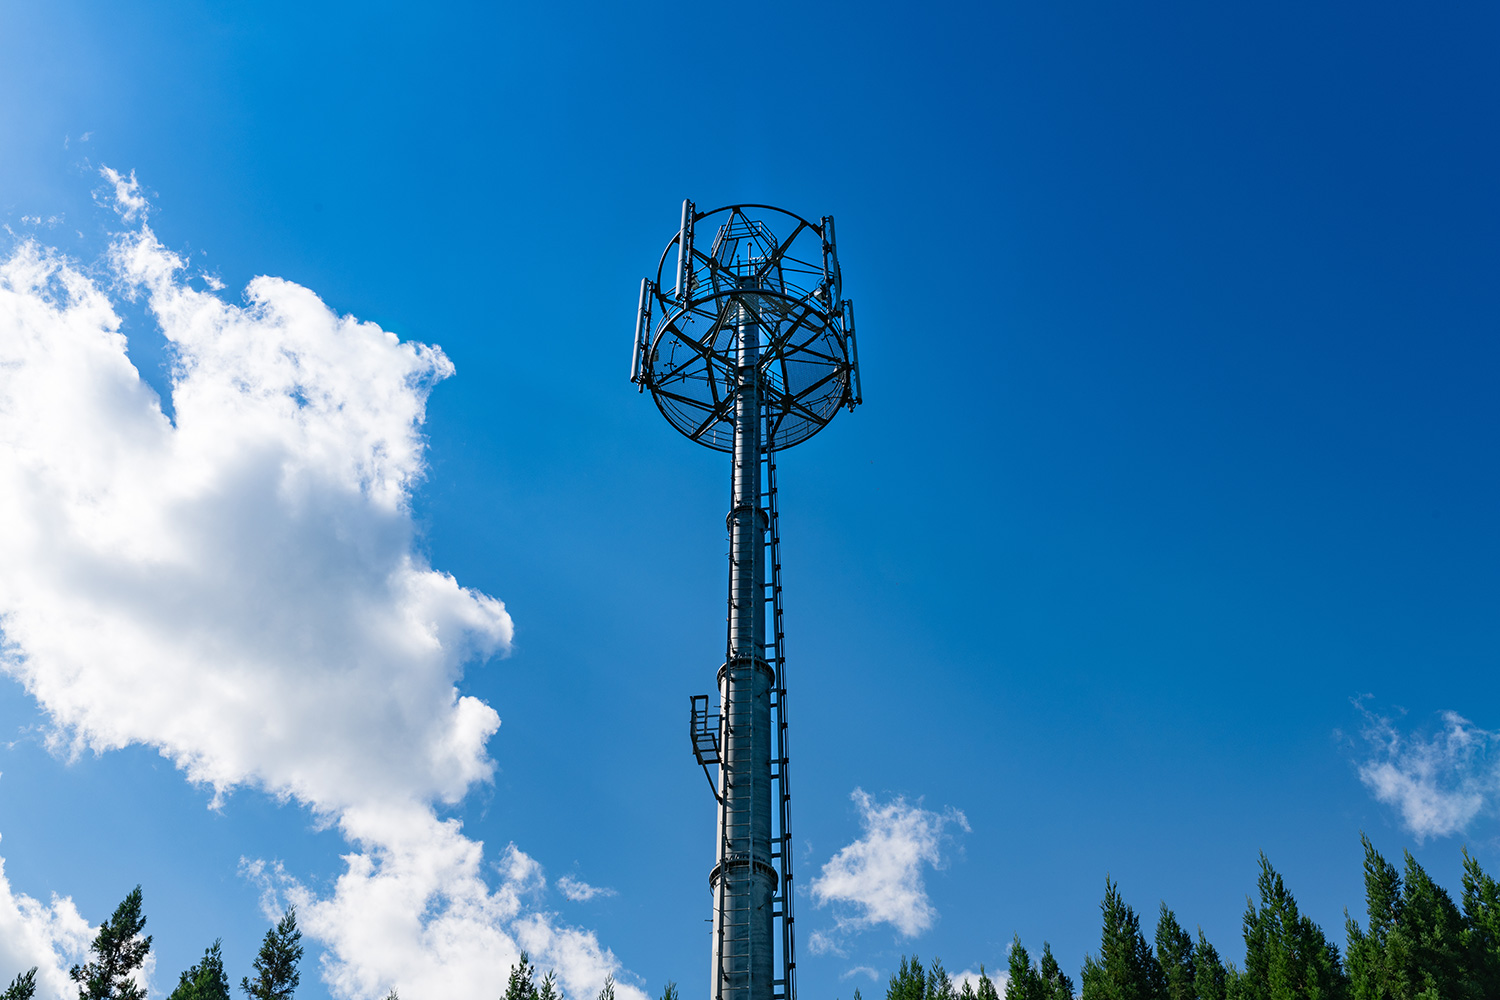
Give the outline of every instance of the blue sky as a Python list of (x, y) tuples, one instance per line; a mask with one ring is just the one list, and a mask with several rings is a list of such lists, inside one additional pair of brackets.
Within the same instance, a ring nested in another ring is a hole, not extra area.
[[(1148, 915), (1163, 900), (1231, 957), (1262, 850), (1309, 912), (1339, 941), (1344, 907), (1361, 916), (1360, 831), (1456, 886), (1461, 844), (1500, 870), (1497, 372), (1500, 17), (1490, 5), (1053, 5), (645, 7), (20, 2), (0, 7), (0, 219), (7, 227), (0, 336), (6, 533), (0, 591), (8, 651), (0, 687), (0, 938), (0, 976), (68, 950), (136, 883), (143, 884), (161, 995), (216, 936), (237, 980), (279, 902), (302, 900), (311, 945), (301, 997), (491, 997), (516, 947), (531, 946), (586, 1000), (605, 971), (654, 997), (669, 977), (694, 996), (707, 989), (712, 803), (683, 738), (687, 696), (709, 690), (723, 643), (725, 459), (684, 441), (625, 379), (637, 288), (675, 229), (679, 203), (763, 202), (837, 220), (846, 294), (857, 302), (865, 405), (781, 461), (804, 996), (848, 998), (915, 950), (957, 971), (1001, 965), (1013, 934), (1076, 969), (1095, 946), (1105, 873)], [(77, 274), (72, 313), (27, 283)], [(104, 302), (120, 317), (132, 371), (105, 329)], [(873, 906), (859, 886), (897, 886), (895, 909)], [(305, 389), (328, 405), (286, 408)]]

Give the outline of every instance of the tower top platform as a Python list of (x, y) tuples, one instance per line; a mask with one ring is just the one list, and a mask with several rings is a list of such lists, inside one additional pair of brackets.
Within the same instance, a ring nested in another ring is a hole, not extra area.
[(698, 212), (691, 201), (684, 201), (679, 231), (664, 249), (655, 279), (642, 279), (631, 379), (644, 391), (649, 388), (664, 417), (688, 438), (715, 450), (730, 452), (734, 446), (736, 394), (741, 383), (740, 335), (746, 324), (757, 327), (757, 383), (766, 423), (761, 448), (781, 450), (807, 440), (828, 423), (842, 405), (852, 409), (861, 402), (852, 303), (843, 299), (832, 217), (815, 222), (771, 206), (745, 204)]

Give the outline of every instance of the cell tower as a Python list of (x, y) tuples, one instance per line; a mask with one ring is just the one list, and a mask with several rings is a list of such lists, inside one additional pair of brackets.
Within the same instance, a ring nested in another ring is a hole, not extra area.
[[(642, 279), (631, 378), (643, 392), (648, 387), (665, 418), (692, 441), (732, 455), (727, 644), (717, 681), (719, 705), (710, 711), (707, 695), (690, 697), (692, 752), (707, 776), (716, 801), (716, 861), (708, 879), (713, 897), (712, 1000), (796, 1000), (787, 702), (775, 453), (805, 441), (827, 424), (842, 405), (852, 409), (861, 402), (852, 303), (843, 299), (831, 216), (816, 223), (768, 205), (737, 205), (701, 213), (685, 200), (678, 235), (665, 247), (655, 280)], [(707, 251), (694, 240), (698, 231), (714, 234)]]

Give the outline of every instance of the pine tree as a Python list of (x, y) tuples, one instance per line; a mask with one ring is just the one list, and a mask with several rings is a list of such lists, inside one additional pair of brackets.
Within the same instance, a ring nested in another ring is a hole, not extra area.
[(255, 976), (253, 980), (247, 977), (242, 978), (241, 989), (249, 1000), (291, 1000), (300, 981), (298, 966), (304, 952), (296, 919), (295, 907), (289, 906), (274, 928), (268, 930), (264, 936), (261, 947), (252, 965)]
[(977, 996), (969, 979), (965, 977), (958, 994), (958, 1000), (977, 1000)]
[[(662, 996), (659, 1000), (680, 1000), (677, 984), (673, 981), (669, 980), (665, 985)], [(538, 1000), (548, 1000), (546, 985), (553, 977), (553, 973), (549, 972), (543, 984), (544, 988), (538, 994)]]
[(124, 899), (100, 929), (90, 948), (95, 960), (70, 969), (70, 976), (80, 989), (79, 1000), (145, 1000), (146, 993), (131, 977), (142, 966), (150, 949), (151, 936), (140, 937), (147, 919), (142, 913), (142, 894), (139, 884)]
[[(536, 992), (536, 1000), (563, 1000), (563, 994), (556, 982), (555, 971), (548, 970)], [(678, 1000), (676, 984), (669, 981), (662, 1000)]]
[(903, 955), (898, 971), (892, 975), (888, 983), (886, 1000), (926, 1000), (926, 980), (925, 971), (917, 955), (912, 955), (909, 959)]
[(33, 1000), (36, 988), (36, 978), (37, 968), (34, 967), (28, 971), (17, 975), (4, 992), (0, 994), (0, 1000)]
[(1027, 952), (1016, 934), (1011, 947), (1009, 957), (1008, 979), (1005, 994), (1005, 1000), (1046, 1000), (1041, 977), (1031, 962)]
[(178, 985), (169, 996), (167, 1000), (230, 1000), (230, 989), (223, 965), (220, 940), (216, 940), (205, 952), (203, 960), (181, 974)]
[(935, 958), (927, 973), (926, 994), (927, 1000), (956, 1000), (952, 982), (943, 965), (940, 958)]
[(1050, 949), (1050, 945), (1045, 941), (1040, 966), (1040, 974), (1043, 987), (1042, 996), (1047, 1000), (1074, 1000), (1073, 982), (1061, 969)]
[(1194, 990), (1198, 1000), (1227, 1000), (1229, 993), (1229, 971), (1222, 962), (1216, 950), (1207, 940), (1200, 926), (1198, 941), (1195, 949), (1194, 980)]
[(1462, 904), (1464, 913), (1463, 945), (1471, 995), (1487, 998), (1500, 996), (1500, 884), (1484, 872), (1477, 861), (1465, 848)]
[(1160, 968), (1140, 930), (1138, 917), (1130, 906), (1124, 903), (1115, 884), (1107, 877), (1105, 898), (1102, 902), (1103, 924), (1100, 957), (1086, 956), (1082, 976), (1081, 1000), (1159, 1000), (1164, 990)]
[(1346, 915), (1347, 951), (1347, 971), (1350, 981), (1350, 996), (1356, 1000), (1410, 1000), (1413, 994), (1409, 972), (1411, 965), (1411, 947), (1402, 926), (1404, 895), (1400, 874), (1374, 847), (1362, 833), (1368, 930), (1364, 932), (1356, 921)]
[(1165, 991), (1163, 995), (1167, 1000), (1197, 1000), (1194, 947), (1192, 939), (1181, 927), (1172, 911), (1162, 901), (1155, 937), (1157, 963), (1160, 967)]
[(1469, 950), (1465, 936), (1466, 922), (1449, 894), (1434, 881), (1407, 851), (1404, 878), (1374, 848), (1367, 837), (1362, 837), (1365, 853), (1365, 875), (1369, 931), (1364, 931), (1352, 918), (1345, 918), (1348, 935), (1347, 962), (1353, 1000), (1461, 1000), (1485, 997), (1467, 969)]
[[(503, 1000), (537, 1000), (537, 988), (534, 981), (535, 969), (530, 963), (528, 953), (522, 950), (518, 964), (511, 967)], [(606, 984), (610, 990), (612, 999), (613, 989), (612, 978)]]
[(1295, 901), (1263, 853), (1260, 859), (1261, 872), (1257, 882), (1261, 900), (1261, 908), (1248, 899), (1244, 922), (1244, 935), (1247, 947), (1245, 972), (1240, 980), (1245, 1000), (1345, 1000), (1348, 994), (1348, 984), (1336, 946), (1329, 942), (1318, 925), (1298, 911)]
[(976, 1000), (999, 1000), (998, 993), (992, 979), (986, 973), (982, 962), (980, 968), (979, 983), (977, 989)]
[(1430, 877), (1410, 853), (1405, 852), (1405, 893), (1402, 922), (1406, 935), (1412, 944), (1412, 983), (1419, 991), (1416, 995), (1419, 1000), (1463, 1000), (1468, 992), (1463, 966), (1462, 918), (1450, 895)]
[[(615, 983), (612, 974), (607, 975), (603, 985), (597, 997), (597, 1000), (615, 1000)], [(523, 952), (523, 961), (525, 956)]]

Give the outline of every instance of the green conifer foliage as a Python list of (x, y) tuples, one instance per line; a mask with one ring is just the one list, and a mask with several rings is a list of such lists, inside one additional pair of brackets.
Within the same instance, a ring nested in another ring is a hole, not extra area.
[(28, 971), (17, 975), (4, 992), (0, 994), (0, 1000), (33, 1000), (36, 988), (36, 978), (37, 968), (34, 967)]
[(1004, 996), (1006, 1000), (1046, 1000), (1041, 977), (1031, 961), (1017, 934), (1010, 949), (1007, 987)]
[(1140, 929), (1138, 916), (1121, 898), (1116, 885), (1107, 877), (1105, 897), (1101, 904), (1103, 919), (1100, 957), (1086, 956), (1082, 976), (1081, 1000), (1161, 1000), (1164, 988), (1160, 968)]
[(1463, 945), (1470, 988), (1473, 995), (1485, 998), (1500, 997), (1500, 885), (1482, 870), (1478, 862), (1465, 848), (1462, 904), (1464, 913)]
[(1266, 857), (1261, 854), (1258, 883), (1261, 905), (1259, 909), (1249, 900), (1243, 922), (1246, 947), (1245, 971), (1241, 979), (1241, 989), (1246, 1000), (1344, 1000), (1348, 995), (1348, 984), (1336, 946), (1329, 942), (1318, 925), (1298, 911), (1295, 900)]
[[(597, 1000), (615, 1000), (615, 983), (612, 974), (607, 975), (603, 985), (597, 997)], [(523, 961), (525, 957), (523, 952)]]
[(1194, 990), (1198, 1000), (1227, 1000), (1229, 993), (1229, 971), (1221, 960), (1216, 950), (1208, 941), (1200, 928), (1194, 958)]
[(977, 1000), (999, 1000), (999, 996), (993, 981), (986, 973), (983, 965), (981, 962), (979, 981), (976, 994)]
[(1061, 969), (1050, 949), (1050, 945), (1045, 941), (1040, 966), (1040, 975), (1043, 986), (1043, 997), (1047, 1000), (1074, 1000), (1073, 981)]
[(1166, 1000), (1197, 1000), (1194, 947), (1192, 939), (1181, 927), (1172, 911), (1163, 902), (1160, 907), (1159, 919), (1155, 935), (1156, 957), (1162, 975)]
[(1408, 852), (1405, 857), (1405, 878), (1374, 849), (1368, 838), (1361, 838), (1365, 849), (1365, 874), (1369, 931), (1363, 931), (1354, 919), (1345, 919), (1348, 932), (1347, 964), (1354, 1000), (1480, 1000), (1488, 996), (1469, 967), (1470, 947), (1469, 924), (1445, 890), (1438, 886)]
[(1469, 992), (1463, 967), (1462, 918), (1450, 895), (1432, 879), (1407, 851), (1405, 857), (1405, 895), (1402, 922), (1407, 936), (1412, 942), (1412, 978), (1419, 1000), (1465, 1000)]
[[(1153, 950), (1147, 943), (1134, 910), (1122, 900), (1117, 884), (1106, 877), (1100, 953), (1085, 957), (1079, 1000), (1500, 1000), (1500, 886), (1465, 849), (1461, 907), (1406, 851), (1403, 871), (1390, 863), (1362, 836), (1368, 929), (1346, 915), (1349, 945), (1344, 956), (1310, 917), (1300, 913), (1295, 899), (1263, 853), (1259, 858), (1258, 901), (1248, 898), (1243, 923), (1246, 950), (1243, 971), (1221, 957), (1200, 928), (1194, 941), (1164, 903), (1160, 909)], [(890, 978), (885, 1000), (1000, 1000), (994, 983), (982, 970), (979, 980), (954, 984), (938, 960), (926, 971), (917, 956), (910, 956)], [(1074, 1000), (1073, 984), (1044, 942), (1040, 965), (1034, 963), (1017, 935), (1009, 952), (1005, 1000)]]
[(288, 907), (273, 929), (267, 931), (252, 966), (254, 978), (242, 977), (241, 990), (249, 1000), (292, 1000), (300, 980), (299, 964), (304, 952), (294, 907)]
[(221, 949), (221, 941), (217, 940), (205, 952), (203, 960), (181, 974), (178, 986), (170, 994), (168, 1000), (230, 1000), (230, 987), (224, 970)]
[[(674, 981), (668, 981), (665, 986), (660, 1000), (679, 1000), (679, 993), (677, 985)], [(546, 988), (547, 982), (553, 979), (553, 973), (549, 972), (544, 982), (544, 989), (538, 992), (538, 1000), (551, 1000), (546, 995)]]
[(140, 935), (147, 920), (142, 912), (142, 894), (139, 884), (124, 899), (100, 929), (91, 946), (93, 960), (70, 970), (70, 976), (79, 987), (79, 1000), (145, 1000), (145, 991), (130, 978), (142, 965), (150, 949), (152, 937)]
[(892, 975), (888, 983), (886, 1000), (926, 1000), (926, 972), (918, 956), (914, 955), (907, 959), (904, 955), (897, 972)]
[(1400, 876), (1396, 868), (1377, 852), (1368, 838), (1362, 834), (1361, 838), (1365, 853), (1364, 870), (1368, 932), (1362, 930), (1357, 922), (1346, 916), (1347, 948), (1347, 970), (1350, 980), (1350, 996), (1356, 1000), (1411, 1000), (1413, 993), (1409, 972), (1412, 963), (1410, 942), (1403, 929), (1404, 894)]
[[(537, 988), (534, 981), (535, 969), (530, 963), (528, 954), (522, 950), (518, 964), (511, 967), (503, 1000), (537, 1000)], [(612, 992), (612, 981), (608, 984)]]
[(927, 1000), (956, 1000), (954, 988), (951, 980), (939, 958), (935, 958), (927, 973), (926, 994)]

